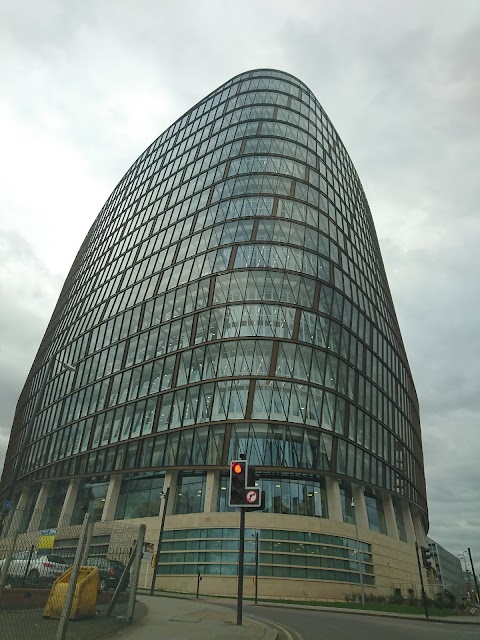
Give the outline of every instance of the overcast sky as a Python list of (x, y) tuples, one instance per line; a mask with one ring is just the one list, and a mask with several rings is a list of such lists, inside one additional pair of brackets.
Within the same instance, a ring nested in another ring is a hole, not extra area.
[(190, 107), (232, 76), (251, 68), (271, 67), (290, 72), (309, 85), (329, 115), (357, 168), (371, 207), (398, 316), (420, 402), (430, 516), (430, 535), (455, 554), (471, 547), (480, 573), (480, 404), (479, 381), (480, 341), (480, 223), (479, 210), (480, 126), (480, 5), (477, 0), (383, 1), (258, 0), (230, 1), (85, 0), (81, 2), (26, 0), (16, 3), (0, 0), (0, 469), (8, 439), (16, 402), (71, 263), (90, 225), (120, 178), (146, 146)]

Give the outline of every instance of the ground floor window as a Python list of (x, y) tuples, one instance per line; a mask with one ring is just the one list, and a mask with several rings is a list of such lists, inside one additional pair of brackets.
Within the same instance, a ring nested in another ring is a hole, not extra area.
[(407, 538), (402, 508), (402, 504), (400, 499), (394, 496), (392, 498), (393, 506), (397, 528), (400, 540), (407, 542)]
[[(269, 513), (277, 513), (328, 518), (328, 508), (325, 481), (322, 476), (283, 473), (279, 474), (268, 474), (262, 473), (258, 478), (258, 485), (265, 493), (265, 507), (263, 511)], [(218, 503), (218, 512), (236, 510), (228, 506), (229, 477), (225, 474), (221, 474)]]
[(379, 492), (373, 489), (365, 489), (365, 500), (369, 525), (370, 530), (385, 534), (387, 533), (384, 513), (382, 496)]
[[(255, 574), (256, 555), (255, 550), (255, 533), (259, 538), (259, 576), (266, 576), (336, 581), (359, 584), (360, 578), (355, 550), (356, 540), (333, 535), (304, 532), (262, 529), (256, 530), (246, 528), (245, 533), (245, 543), (244, 570), (247, 577)], [(159, 561), (159, 573), (166, 575), (195, 575), (199, 572), (206, 575), (237, 575), (238, 557), (238, 529), (230, 528), (213, 528), (165, 531)], [(360, 542), (364, 585), (375, 585), (375, 580), (370, 545)]]
[(164, 472), (154, 473), (127, 474), (122, 480), (121, 487), (116, 509), (115, 519), (126, 519), (158, 516), (160, 511), (161, 501), (161, 494), (163, 489), (165, 476)]
[(350, 483), (343, 481), (339, 481), (339, 488), (341, 501), (343, 522), (351, 524), (355, 524), (355, 517), (354, 506), (352, 506), (353, 495), (352, 491), (352, 487)]
[[(23, 489), (28, 492), (27, 498), (24, 504), (19, 525), (19, 533), (25, 533), (30, 525), (30, 523), (35, 530), (39, 528), (38, 526), (40, 518), (40, 514), (34, 511), (41, 486), (40, 484)], [(15, 513), (15, 509), (12, 509), (8, 520), (2, 534), (2, 537), (6, 536), (12, 519)], [(16, 501), (18, 504), (19, 496)]]
[(69, 485), (69, 480), (64, 480), (62, 481), (52, 482), (49, 487), (48, 494), (41, 520), (38, 527), (40, 530), (52, 528), (56, 527), (59, 519)]
[(183, 514), (203, 512), (204, 506), (206, 479), (206, 472), (196, 474), (189, 472), (185, 472), (179, 471), (177, 478), (177, 484), (175, 493), (174, 514)]
[(99, 476), (95, 477), (85, 478), (81, 480), (72, 514), (71, 524), (82, 524), (85, 514), (89, 512), (91, 522), (100, 521), (105, 503), (109, 482), (108, 476)]

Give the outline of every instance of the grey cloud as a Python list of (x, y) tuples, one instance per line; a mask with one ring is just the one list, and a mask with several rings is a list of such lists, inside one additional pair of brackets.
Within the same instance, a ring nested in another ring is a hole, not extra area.
[[(332, 3), (302, 0), (294, 5), (284, 2), (246, 2), (240, 13), (235, 3), (186, 1), (182, 3), (122, 2), (88, 0), (80, 5), (32, 1), (2, 8), (0, 66), (9, 106), (34, 128), (46, 130), (78, 153), (101, 183), (105, 199), (130, 164), (157, 135), (198, 100), (230, 77), (249, 68), (273, 66), (295, 74), (311, 88), (331, 118), (353, 159), (369, 200), (421, 406), (432, 537), (454, 552), (479, 543), (478, 499), (472, 487), (478, 484), (480, 406), (477, 392), (480, 313), (477, 276), (480, 271), (478, 206), (479, 198), (478, 175), (480, 140), (479, 105), (480, 19), (477, 0), (457, 4), (440, 0), (417, 2), (414, 7), (380, 1)], [(7, 336), (1, 382), (0, 435), (9, 427), (14, 406), (62, 280), (34, 261), (35, 248), (21, 245), (23, 239), (10, 237), (7, 242), (19, 253), (8, 256), (10, 287), (3, 290), (6, 313), (1, 330)], [(42, 309), (26, 307), (14, 289), (36, 295)], [(78, 190), (92, 189), (91, 177), (82, 177)], [(92, 221), (100, 206), (84, 213)], [(26, 166), (26, 182), (36, 168)], [(42, 203), (42, 215), (49, 215), (47, 203)], [(20, 253), (25, 267), (16, 267)], [(10, 362), (19, 362), (11, 376)]]
[(29, 243), (17, 233), (11, 231), (0, 233), (0, 307), (3, 311), (0, 315), (0, 334), (2, 338), (0, 345), (0, 468), (2, 468), (17, 399), (20, 393), (47, 324), (49, 314), (53, 311), (54, 301), (61, 285), (61, 279), (52, 275), (39, 260)]

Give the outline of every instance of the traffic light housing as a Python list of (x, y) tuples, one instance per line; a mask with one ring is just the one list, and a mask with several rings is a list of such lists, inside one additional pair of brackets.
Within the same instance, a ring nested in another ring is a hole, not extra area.
[(232, 460), (230, 466), (230, 489), (229, 506), (245, 506), (245, 501), (248, 469), (247, 460)]
[(265, 502), (264, 494), (255, 484), (257, 478), (256, 474), (255, 467), (249, 467), (248, 462), (244, 459), (230, 461), (229, 506), (249, 509), (249, 508), (258, 510), (264, 507)]
[(421, 547), (422, 559), (423, 568), (428, 569), (432, 566), (431, 559), (431, 554), (429, 548), (423, 547)]

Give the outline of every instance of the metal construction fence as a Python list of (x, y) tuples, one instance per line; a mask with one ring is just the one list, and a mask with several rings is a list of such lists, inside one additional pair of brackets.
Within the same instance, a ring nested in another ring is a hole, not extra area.
[(19, 509), (11, 514), (0, 539), (0, 640), (99, 640), (133, 621), (136, 594), (146, 526), (111, 522), (91, 522), (89, 513), (84, 514), (82, 524), (72, 525), (60, 524), (72, 521), (64, 513), (57, 528), (42, 528), (44, 515), (30, 512), (27, 519)]

